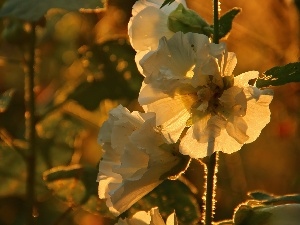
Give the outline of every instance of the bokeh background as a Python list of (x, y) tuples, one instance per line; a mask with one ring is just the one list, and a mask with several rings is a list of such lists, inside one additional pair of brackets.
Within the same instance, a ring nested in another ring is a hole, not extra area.
[[(110, 224), (110, 220), (83, 210), (72, 197), (64, 201), (52, 195), (42, 179), (43, 172), (55, 166), (81, 164), (96, 168), (101, 156), (101, 150), (96, 140), (99, 128), (107, 116), (109, 110), (120, 103), (132, 110), (141, 110), (136, 100), (142, 80), (134, 62), (135, 53), (128, 40), (127, 25), (135, 0), (108, 0), (104, 10), (82, 10), (78, 12), (71, 12), (60, 9), (50, 9), (38, 23), (37, 32), (36, 65), (36, 101), (38, 122), (37, 126), (39, 154), (37, 168), (37, 213), (39, 224), (66, 224), (91, 225)], [(275, 96), (271, 106), (271, 122), (265, 128), (256, 142), (244, 146), (241, 151), (230, 155), (220, 154), (218, 179), (216, 220), (231, 219), (235, 206), (248, 199), (247, 192), (261, 190), (277, 195), (282, 195), (300, 192), (300, 137), (299, 133), (300, 101), (300, 84), (292, 83), (274, 88)], [(2, 18), (0, 26), (1, 35), (0, 44), (0, 93), (4, 94), (11, 90), (13, 94), (8, 107), (0, 113), (0, 225), (16, 225), (23, 224), (26, 204), (24, 197), (26, 176), (25, 163), (20, 156), (10, 148), (11, 144), (22, 147), (25, 129), (24, 80), (28, 33), (28, 23), (14, 18)], [(242, 7), (242, 13), (234, 20), (232, 32), (225, 40), (229, 50), (236, 53), (238, 61), (235, 71), (236, 75), (249, 70), (256, 70), (262, 73), (271, 67), (299, 61), (299, 1), (285, 0), (233, 0), (221, 2), (221, 14), (234, 7)], [(204, 0), (188, 0), (187, 5), (212, 24), (212, 1)], [(201, 194), (203, 190), (203, 166), (194, 161), (185, 175), (198, 189)]]

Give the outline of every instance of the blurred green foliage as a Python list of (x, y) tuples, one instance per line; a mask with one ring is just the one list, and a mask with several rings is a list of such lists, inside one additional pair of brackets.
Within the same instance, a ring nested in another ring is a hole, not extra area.
[[(27, 176), (26, 163), (31, 163), (26, 157), (28, 145), (26, 141), (24, 90), (24, 76), (27, 72), (27, 61), (28, 61), (30, 22), (35, 21), (37, 35), (35, 67), (36, 77), (36, 110), (37, 152), (35, 188), (36, 194), (36, 215), (38, 224), (85, 224), (85, 220), (95, 219), (95, 224), (110, 223), (103, 217), (111, 216), (108, 212), (104, 201), (99, 199), (97, 195), (97, 163), (101, 156), (101, 150), (96, 141), (96, 137), (99, 127), (106, 117), (108, 110), (120, 103), (127, 105), (131, 104), (137, 97), (142, 80), (134, 61), (135, 52), (131, 47), (125, 34), (116, 36), (112, 33), (107, 40), (100, 43), (95, 39), (100, 30), (95, 27), (106, 14), (106, 10), (115, 10), (118, 14), (126, 15), (120, 24), (127, 24), (133, 2), (128, 1), (125, 8), (124, 3), (116, 1), (108, 1), (106, 7), (101, 10), (95, 8), (104, 4), (99, 1), (71, 1), (71, 5), (64, 1), (50, 1), (46, 3), (31, 1), (23, 5), (13, 0), (8, 0), (0, 11), (0, 18), (5, 16), (0, 47), (0, 69), (2, 73), (0, 80), (0, 150), (0, 177), (1, 182), (0, 195), (0, 208), (5, 210), (0, 211), (0, 225), (25, 224), (26, 220), (26, 186)], [(69, 171), (77, 165), (81, 165), (70, 174), (67, 178), (64, 171)], [(84, 187), (88, 191), (84, 198), (79, 200), (76, 196), (84, 195)], [(76, 11), (67, 11), (86, 7), (82, 12)], [(102, 216), (93, 217), (96, 212)], [(115, 24), (107, 24), (108, 28)], [(59, 172), (58, 178), (53, 176)], [(80, 183), (82, 177), (84, 182)]]

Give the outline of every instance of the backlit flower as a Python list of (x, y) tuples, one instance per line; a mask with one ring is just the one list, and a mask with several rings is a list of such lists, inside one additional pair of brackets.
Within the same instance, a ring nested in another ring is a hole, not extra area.
[(140, 211), (135, 214), (134, 214), (132, 218), (119, 219), (118, 223), (114, 225), (176, 225), (178, 224), (177, 219), (174, 212), (167, 218), (166, 224), (160, 214), (158, 208), (152, 208), (149, 212), (141, 211)]
[(172, 37), (174, 33), (168, 28), (168, 17), (171, 12), (177, 8), (180, 3), (186, 7), (185, 0), (176, 0), (172, 3), (161, 8), (160, 8), (164, 1), (165, 0), (138, 0), (134, 5), (132, 11), (132, 16), (129, 22), (128, 27), (128, 32), (130, 40), (132, 46), (137, 52), (136, 57), (136, 61), (139, 68), (139, 60), (148, 52), (152, 50), (156, 50), (158, 46), (159, 39), (164, 36), (168, 38)]
[(98, 194), (101, 199), (107, 199), (107, 205), (113, 214), (118, 215), (126, 210), (132, 205), (155, 188), (165, 179), (171, 176), (177, 176), (180, 172), (184, 170), (189, 163), (187, 157), (183, 157), (178, 152), (178, 146), (165, 144), (164, 139), (162, 135), (155, 126), (155, 113), (144, 113), (134, 112), (130, 113), (126, 108), (119, 106), (110, 112), (108, 120), (103, 125), (100, 130), (98, 141), (102, 146), (104, 153), (99, 165), (99, 170), (98, 179), (99, 185)]
[(155, 125), (160, 126), (167, 141), (171, 143), (177, 142), (185, 128), (189, 127), (180, 143), (180, 153), (196, 158), (201, 158), (211, 154), (215, 151), (222, 151), (226, 153), (231, 153), (239, 150), (243, 144), (253, 142), (259, 135), (261, 131), (270, 120), (270, 114), (269, 105), (272, 99), (272, 94), (270, 90), (261, 90), (248, 84), (249, 80), (257, 78), (259, 73), (255, 71), (247, 72), (234, 77), (233, 70), (236, 64), (235, 53), (227, 52), (225, 44), (212, 44), (205, 35), (190, 33), (185, 34), (178, 32), (168, 40), (164, 37), (160, 40), (158, 49), (145, 55), (140, 63), (142, 67), (145, 78), (140, 92), (139, 101), (144, 108), (146, 112), (155, 112), (157, 116)]

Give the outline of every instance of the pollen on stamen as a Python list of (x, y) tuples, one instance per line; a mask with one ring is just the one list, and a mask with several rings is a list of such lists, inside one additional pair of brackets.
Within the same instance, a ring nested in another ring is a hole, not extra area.
[(194, 70), (195, 66), (194, 64), (186, 74), (186, 77), (191, 78), (195, 75), (194, 74), (193, 68)]

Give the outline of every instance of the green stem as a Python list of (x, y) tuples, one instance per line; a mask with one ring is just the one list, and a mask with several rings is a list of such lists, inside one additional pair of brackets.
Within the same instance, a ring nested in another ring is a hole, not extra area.
[(219, 13), (218, 8), (219, 0), (213, 0), (213, 21), (214, 27), (213, 38), (213, 42), (216, 44), (220, 43), (219, 42)]
[(26, 184), (27, 198), (27, 213), (28, 225), (32, 225), (35, 224), (35, 198), (36, 200), (35, 191), (35, 184), (36, 162), (36, 131), (35, 127), (36, 123), (35, 112), (35, 106), (34, 83), (34, 77), (35, 55), (36, 33), (36, 26), (33, 22), (31, 25), (30, 39), (29, 52), (29, 59), (27, 64), (28, 68), (28, 71), (25, 76), (25, 90), (26, 118), (26, 138), (28, 142), (28, 147), (29, 153), (28, 151), (27, 168), (27, 180)]
[(206, 184), (205, 203), (205, 215), (204, 222), (205, 220), (205, 225), (212, 225), (215, 206), (216, 183), (217, 164), (218, 158), (218, 152), (214, 152), (213, 154), (209, 156), (208, 161), (206, 164)]
[[(207, 151), (209, 156), (208, 161), (206, 164), (206, 189), (204, 197), (205, 203), (204, 217), (204, 221), (205, 225), (212, 225), (213, 223), (213, 218), (215, 206), (216, 183), (216, 177), (218, 162), (217, 164), (218, 158), (218, 152), (215, 152), (215, 150), (214, 141), (210, 143), (209, 143)], [(219, 42), (219, 12), (218, 10), (219, 0), (213, 0), (213, 17), (214, 23), (213, 42), (216, 44), (220, 43)]]

